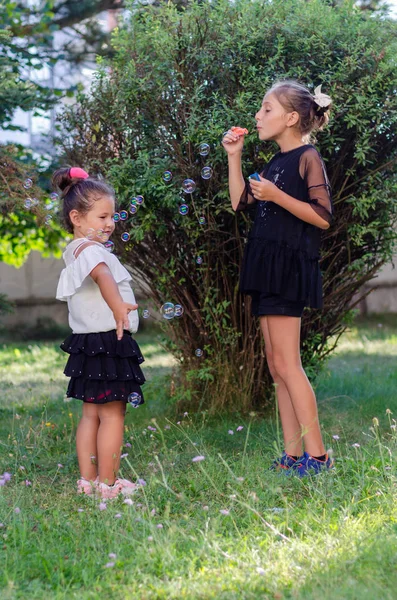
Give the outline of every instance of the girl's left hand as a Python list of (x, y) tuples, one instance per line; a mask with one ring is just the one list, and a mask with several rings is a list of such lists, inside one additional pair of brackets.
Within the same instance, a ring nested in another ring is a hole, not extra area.
[(252, 190), (254, 196), (257, 200), (268, 201), (275, 201), (277, 186), (268, 180), (260, 176), (260, 181), (252, 179), (249, 180), (250, 186)]

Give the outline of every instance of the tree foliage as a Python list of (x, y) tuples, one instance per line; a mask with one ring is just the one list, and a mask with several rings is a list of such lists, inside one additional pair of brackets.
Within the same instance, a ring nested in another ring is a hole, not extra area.
[[(278, 78), (295, 77), (313, 88), (321, 83), (334, 100), (334, 112), (329, 128), (318, 136), (318, 146), (326, 162), (333, 190), (336, 222), (324, 235), (321, 265), (324, 276), (324, 311), (304, 311), (302, 330), (302, 345), (305, 367), (314, 375), (344, 329), (353, 303), (359, 302), (361, 289), (391, 257), (395, 240), (397, 120), (396, 26), (394, 22), (358, 10), (349, 2), (333, 8), (325, 1), (274, 0), (266, 3), (242, 0), (232, 3), (222, 0), (214, 4), (193, 4), (181, 15), (169, 4), (130, 15), (113, 37), (114, 60), (101, 63), (89, 97), (81, 96), (76, 106), (65, 112), (65, 124), (69, 131), (68, 152), (73, 161), (107, 176), (115, 186), (121, 206), (128, 209), (131, 197), (142, 193), (145, 202), (130, 220), (116, 225), (117, 252), (145, 279), (157, 306), (168, 300), (184, 305), (185, 317), (171, 321), (175, 352), (182, 362), (185, 379), (190, 380), (193, 397), (213, 406), (226, 405), (247, 408), (263, 405), (271, 388), (264, 364), (264, 353), (257, 324), (250, 316), (248, 303), (238, 293), (238, 271), (249, 221), (246, 216), (236, 216), (231, 209), (227, 187), (227, 160), (219, 144), (223, 131), (235, 123), (253, 130), (255, 113), (267, 88)], [(271, 143), (259, 146), (255, 132), (247, 136), (244, 161), (245, 174), (260, 167), (276, 149)], [(182, 196), (190, 208), (188, 216), (178, 214), (183, 179), (192, 178), (198, 184), (195, 193)], [(209, 156), (203, 159), (197, 150), (203, 141), (212, 146)], [(208, 181), (201, 179), (200, 172), (205, 164), (211, 166), (214, 174)], [(130, 232), (130, 241), (123, 245), (119, 237), (124, 228)], [(166, 184), (161, 176), (165, 170), (173, 171), (173, 179)], [(204, 349), (206, 358), (195, 359), (195, 348)], [(197, 254), (204, 258), (201, 266), (196, 264)], [(206, 225), (199, 225), (199, 216), (206, 217)]]

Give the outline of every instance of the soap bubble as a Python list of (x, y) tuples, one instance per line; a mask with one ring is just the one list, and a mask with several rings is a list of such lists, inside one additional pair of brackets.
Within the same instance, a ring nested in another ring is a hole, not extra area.
[(39, 200), (37, 198), (33, 198), (32, 201), (32, 207), (34, 207), (38, 205), (39, 204)]
[(201, 225), (205, 225), (206, 223), (206, 218), (203, 216), (202, 215), (199, 219), (199, 224)]
[(47, 225), (51, 224), (52, 220), (52, 216), (51, 215), (47, 215), (45, 218), (45, 224)]
[(53, 201), (57, 201), (58, 199), (58, 194), (56, 192), (52, 192), (50, 195), (50, 199)]
[(24, 183), (23, 186), (26, 189), (30, 189), (32, 187), (33, 183), (33, 181), (29, 178), (27, 178)]
[(203, 263), (203, 258), (201, 256), (197, 256), (196, 258), (196, 262), (199, 266), (200, 265)]
[(175, 308), (174, 304), (170, 302), (166, 302), (161, 308), (161, 313), (163, 317), (167, 320), (170, 320), (174, 318), (175, 314)]
[(130, 234), (126, 232), (124, 232), (121, 236), (122, 241), (124, 242), (128, 242), (130, 239)]
[(182, 215), (187, 215), (189, 211), (189, 208), (187, 204), (181, 204), (179, 207), (179, 213)]
[(163, 180), (166, 182), (170, 182), (173, 176), (171, 171), (165, 171), (163, 174)]
[(207, 143), (201, 143), (199, 147), (199, 152), (202, 157), (203, 155), (203, 157), (208, 155), (210, 151), (210, 145)]
[(99, 240), (103, 242), (107, 242), (110, 236), (101, 229), (99, 229), (96, 234)]
[(44, 207), (47, 211), (53, 210), (55, 208), (56, 204), (54, 201), (49, 201), (51, 202), (47, 202)]
[(186, 193), (193, 193), (196, 189), (196, 183), (191, 179), (185, 179), (182, 184), (183, 191)]
[(146, 319), (150, 317), (150, 313), (148, 309), (144, 309), (142, 315), (144, 319)]
[(175, 317), (180, 317), (182, 316), (184, 312), (184, 308), (179, 304), (175, 304)]
[(93, 240), (95, 238), (96, 234), (95, 230), (93, 228), (89, 228), (86, 233), (86, 235), (85, 237), (90, 240)]
[(211, 178), (213, 173), (213, 169), (211, 167), (207, 166), (204, 166), (201, 172), (201, 177), (205, 180), (207, 180)]
[(137, 197), (136, 195), (136, 201), (138, 205), (142, 205), (144, 201), (144, 197), (142, 195), (138, 195)]
[(119, 222), (120, 218), (120, 213), (116, 212), (115, 212), (113, 216), (113, 221), (115, 222)]
[(141, 403), (142, 405), (142, 398), (140, 394), (136, 392), (132, 392), (128, 397), (128, 403), (134, 408), (138, 408)]
[(27, 198), (24, 203), (24, 207), (29, 210), (32, 207), (33, 203), (31, 198)]
[(132, 214), (136, 214), (138, 210), (138, 208), (135, 204), (131, 204), (130, 209), (130, 213)]
[(121, 211), (120, 212), (120, 219), (124, 221), (125, 220), (128, 218), (128, 214), (127, 211), (123, 210)]
[(136, 205), (137, 203), (137, 197), (132, 197), (130, 201), (130, 205)]
[(195, 353), (196, 357), (202, 357), (203, 355), (203, 350), (199, 349), (196, 349)]
[(110, 252), (112, 252), (114, 248), (114, 244), (113, 241), (107, 240), (109, 241), (105, 242), (104, 247)]

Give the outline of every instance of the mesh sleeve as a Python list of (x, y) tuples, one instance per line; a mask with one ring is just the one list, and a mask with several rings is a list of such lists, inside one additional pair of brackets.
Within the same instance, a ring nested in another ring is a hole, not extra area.
[(331, 194), (331, 189), (323, 161), (315, 148), (310, 148), (301, 156), (299, 171), (306, 184), (308, 193), (308, 201), (315, 212), (319, 214), (325, 221), (331, 224), (333, 213)]
[[(237, 205), (236, 212), (245, 210), (254, 204), (256, 200), (253, 195), (249, 181), (248, 179), (245, 183), (245, 187), (242, 194), (240, 198), (239, 204)], [(265, 177), (268, 169), (268, 164), (260, 173), (261, 177)]]

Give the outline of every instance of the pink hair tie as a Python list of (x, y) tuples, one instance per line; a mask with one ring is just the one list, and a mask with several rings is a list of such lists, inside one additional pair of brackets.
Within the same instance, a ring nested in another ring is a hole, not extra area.
[(77, 167), (73, 167), (69, 169), (69, 174), (71, 178), (84, 179), (85, 179), (89, 178), (89, 174), (84, 170), (81, 168)]

